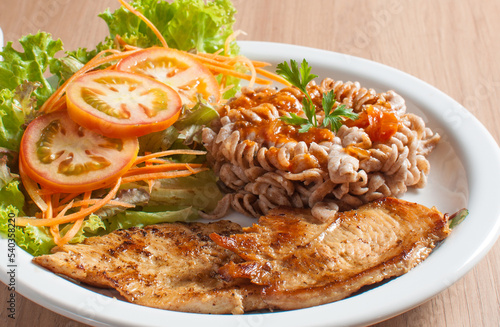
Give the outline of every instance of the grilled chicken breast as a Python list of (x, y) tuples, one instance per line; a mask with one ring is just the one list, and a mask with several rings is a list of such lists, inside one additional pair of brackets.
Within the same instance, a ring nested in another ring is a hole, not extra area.
[(220, 273), (229, 280), (245, 278), (254, 284), (263, 286), (262, 299), (272, 308), (287, 310), (307, 307), (327, 303), (345, 298), (363, 286), (379, 282), (384, 279), (404, 274), (426, 258), (437, 243), (449, 234), (447, 217), (435, 209), (393, 198), (385, 198), (363, 206), (356, 210), (339, 213), (322, 222), (316, 221), (309, 210), (304, 210), (280, 208), (271, 210), (267, 215), (260, 218), (259, 223), (244, 229), (244, 233), (228, 236), (215, 233), (210, 236), (215, 242), (239, 255), (246, 262), (231, 262), (220, 268)]
[(137, 228), (116, 231), (104, 236), (86, 239), (83, 244), (73, 245), (66, 245), (56, 248), (54, 254), (35, 257), (34, 262), (54, 272), (94, 286), (116, 289), (128, 301), (138, 304), (157, 308), (187, 312), (206, 313), (239, 313), (263, 308), (267, 306), (261, 299), (261, 286), (250, 284), (247, 280), (225, 281), (218, 275), (218, 268), (229, 262), (242, 262), (240, 258), (233, 253), (217, 245), (209, 238), (209, 234), (228, 235), (242, 232), (238, 224), (227, 221), (219, 221), (208, 224), (200, 223), (177, 223), (147, 226), (141, 229)]
[(101, 237), (88, 238), (83, 244), (62, 246), (55, 249), (55, 253), (34, 258), (34, 262), (52, 271), (91, 285), (116, 289), (128, 301), (142, 305), (171, 310), (201, 313), (240, 313), (263, 309), (297, 309), (332, 302), (346, 297), (364, 286), (403, 274), (425, 259), (438, 242), (449, 234), (447, 217), (435, 209), (392, 198), (386, 198), (363, 206), (356, 210), (335, 214), (322, 221), (316, 220), (308, 209), (277, 208), (259, 219), (259, 223), (243, 229), (237, 224), (227, 221), (220, 221), (209, 223), (171, 223), (117, 231)]

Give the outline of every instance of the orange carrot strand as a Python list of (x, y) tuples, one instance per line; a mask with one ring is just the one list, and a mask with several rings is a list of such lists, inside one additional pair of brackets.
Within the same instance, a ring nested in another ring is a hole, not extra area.
[(124, 7), (142, 20), (154, 33), (158, 38), (163, 46), (163, 47), (168, 48), (168, 45), (166, 41), (163, 36), (152, 22), (147, 19), (144, 15), (135, 9), (133, 7), (123, 0), (118, 0)]
[(190, 155), (202, 155), (206, 154), (206, 151), (195, 150), (183, 149), (179, 149), (175, 150), (168, 150), (160, 152), (158, 152), (143, 156), (137, 158), (134, 164), (134, 166), (138, 164), (142, 163), (148, 160), (157, 158), (162, 157), (181, 154)]
[(83, 209), (78, 212), (71, 214), (65, 216), (60, 213), (54, 218), (50, 219), (36, 219), (24, 217), (20, 217), (16, 218), (16, 224), (19, 226), (24, 226), (28, 225), (35, 226), (52, 226), (75, 221), (83, 217), (87, 216), (101, 208), (109, 202), (116, 194), (123, 179), (119, 178), (115, 185), (104, 198), (98, 201), (91, 207)]
[(28, 194), (41, 211), (44, 212), (48, 209), (48, 205), (47, 204), (40, 195), (38, 191), (39, 191), (39, 188), (36, 182), (35, 182), (24, 173), (24, 170), (23, 165), (21, 159), (19, 162), (19, 171), (22, 182), (22, 183)]
[(165, 163), (165, 164), (145, 166), (145, 167), (134, 168), (130, 169), (127, 173), (124, 174), (124, 177), (132, 176), (133, 175), (150, 173), (163, 172), (169, 171), (190, 169), (195, 168), (199, 168), (203, 166), (202, 164), (175, 163)]
[(142, 181), (150, 179), (164, 179), (182, 177), (188, 176), (204, 171), (208, 170), (208, 168), (198, 168), (192, 170), (194, 171), (187, 170), (156, 173), (143, 174), (124, 177), (122, 181), (124, 184), (133, 182)]

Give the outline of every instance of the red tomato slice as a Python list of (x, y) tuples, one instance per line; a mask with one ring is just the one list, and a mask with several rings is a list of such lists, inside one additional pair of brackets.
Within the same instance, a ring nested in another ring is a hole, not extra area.
[(70, 193), (90, 191), (104, 186), (123, 175), (133, 164), (137, 156), (139, 145), (136, 137), (132, 137), (121, 139), (106, 137), (84, 128), (75, 123), (69, 116), (66, 111), (58, 111), (53, 113), (38, 117), (29, 124), (24, 133), (20, 147), (20, 160), (26, 174), (32, 179), (42, 185), (54, 191)]
[(220, 100), (220, 88), (217, 81), (213, 75), (202, 63), (186, 54), (174, 49), (154, 47), (146, 49), (135, 53), (121, 60), (116, 67), (117, 70), (142, 74), (151, 77), (172, 87), (179, 93), (184, 104), (190, 107), (194, 106), (197, 101), (197, 94), (201, 94), (202, 97), (209, 102), (216, 103)]
[(182, 105), (181, 99), (175, 90), (163, 83), (142, 75), (110, 70), (103, 70), (85, 74), (79, 77), (69, 84), (66, 93), (68, 113), (75, 122), (86, 128), (109, 137), (118, 137), (140, 136), (165, 129), (174, 123), (179, 116)]

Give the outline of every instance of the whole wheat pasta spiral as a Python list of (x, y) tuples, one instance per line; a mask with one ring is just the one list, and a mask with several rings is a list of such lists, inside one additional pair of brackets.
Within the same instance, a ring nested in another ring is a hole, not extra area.
[(326, 78), (320, 85), (309, 84), (309, 92), (318, 110), (317, 115), (320, 124), (323, 118), (321, 104), (322, 93), (334, 90), (338, 104), (345, 104), (361, 116), (370, 114), (370, 110), (380, 114), (389, 113), (397, 120), (393, 133), (384, 139), (378, 138), (371, 125), (345, 124), (335, 133), (323, 128), (312, 128), (308, 133), (299, 133), (296, 126), (286, 124), (278, 117), (291, 113), (303, 115), (301, 104), (303, 96), (297, 88), (289, 87), (278, 91), (272, 88), (243, 89), (240, 96), (230, 100), (220, 111), (222, 117), (203, 130), (203, 141), (208, 153), (208, 161), (229, 194), (225, 199), (223, 207), (228, 208), (230, 203), (232, 208), (246, 215), (257, 217), (278, 206), (309, 207), (314, 215), (321, 219), (333, 211), (352, 208), (381, 197), (402, 195), (410, 187), (424, 187), (430, 166), (427, 157), (438, 142), (440, 137), (425, 126), (423, 119), (406, 111), (405, 101), (393, 91), (378, 94), (372, 89), (363, 88), (356, 82), (341, 82)]

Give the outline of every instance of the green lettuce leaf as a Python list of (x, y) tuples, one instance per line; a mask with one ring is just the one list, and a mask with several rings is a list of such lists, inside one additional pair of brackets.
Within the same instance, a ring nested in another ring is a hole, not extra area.
[(7, 89), (0, 90), (0, 147), (8, 149), (12, 151), (18, 151), (20, 142), (24, 131), (23, 125), (29, 120), (33, 118), (35, 114), (35, 109), (37, 100), (33, 95), (41, 83), (35, 82), (26, 82), (17, 86), (14, 91)]
[[(8, 234), (9, 218), (25, 215), (22, 210), (25, 201), (24, 196), (19, 189), (19, 181), (16, 179), (11, 181), (0, 189), (0, 235), (6, 237)], [(47, 227), (35, 227), (31, 226), (23, 227), (16, 226), (14, 235), (17, 245), (24, 249), (31, 254), (36, 255), (45, 254), (50, 252), (50, 250), (55, 244)]]
[[(143, 207), (143, 211), (157, 211), (166, 210), (173, 211), (189, 207), (199, 210), (209, 212), (215, 209), (216, 204), (223, 196), (217, 185), (215, 174), (210, 170), (193, 175), (179, 178), (165, 179), (157, 180), (151, 192), (148, 204)], [(148, 190), (150, 187), (137, 183), (131, 183), (124, 185), (124, 187), (133, 189), (135, 188)]]
[(190, 221), (198, 218), (198, 211), (192, 207), (188, 207), (180, 210), (154, 212), (136, 211), (128, 211), (121, 213), (110, 219), (110, 224), (108, 228), (109, 232), (120, 229), (126, 229), (132, 227), (136, 227), (141, 228), (148, 225), (180, 221)]
[(114, 40), (107, 36), (104, 41), (98, 44), (95, 49), (88, 50), (87, 48), (79, 48), (73, 51), (67, 51), (65, 56), (58, 60), (51, 60), (50, 71), (58, 77), (58, 85), (62, 84), (70, 77), (80, 69), (85, 64), (93, 58), (100, 52), (104, 50), (112, 49), (116, 47)]
[[(8, 185), (18, 177), (16, 174), (11, 173), (10, 169), (7, 165), (9, 159), (7, 154), (2, 154), (1, 150), (2, 150), (0, 147), (0, 191), (6, 186)], [(9, 202), (3, 200), (3, 198), (2, 197), (1, 203), (7, 203)]]
[[(151, 152), (164, 151), (173, 148), (187, 148), (194, 143), (201, 144), (201, 132), (202, 128), (208, 125), (214, 119), (219, 117), (218, 112), (199, 96), (197, 104), (192, 108), (183, 107), (182, 113), (177, 121), (171, 126), (165, 130), (145, 135), (139, 138), (141, 152)], [(190, 156), (182, 162), (192, 162), (193, 156)]]
[(5, 208), (10, 206), (15, 207), (17, 212), (23, 214), (22, 207), (23, 209), (25, 199), (23, 194), (19, 189), (19, 184), (20, 184), (18, 180), (14, 180), (0, 189), (0, 206)]
[[(94, 236), (102, 235), (107, 231), (107, 227), (105, 222), (98, 216), (92, 213), (88, 218), (84, 220), (82, 226), (78, 232), (69, 242), (74, 244), (83, 242), (86, 238)], [(61, 234), (63, 235), (73, 226), (69, 224), (61, 230)]]
[(217, 110), (204, 101), (200, 97), (196, 105), (190, 109), (185, 106), (179, 119), (175, 122), (174, 126), (183, 137), (185, 145), (189, 145), (195, 142), (200, 143), (202, 142), (201, 135), (201, 130), (213, 120), (219, 117)]
[[(137, 0), (129, 2), (132, 6), (144, 15), (161, 33), (170, 47), (187, 51), (195, 49), (201, 52), (214, 52), (223, 47), (226, 39), (233, 32), (232, 27), (235, 20), (234, 15), (236, 11), (230, 0), (216, 0), (212, 1), (196, 0), (177, 0), (171, 3), (165, 1), (149, 0)], [(147, 47), (161, 44), (151, 29), (135, 15), (125, 8), (121, 7), (112, 13), (109, 9), (99, 15), (107, 23), (111, 38), (118, 34), (128, 43), (136, 46)], [(234, 41), (231, 46), (231, 50), (237, 53), (238, 47)]]
[(45, 254), (49, 254), (51, 249), (56, 245), (48, 228), (46, 227), (41, 227), (27, 226), (23, 228), (21, 227), (16, 227), (16, 231), (15, 236), (17, 245), (25, 250), (32, 255), (37, 256)]
[[(0, 191), (0, 235), (6, 237), (8, 234), (9, 218), (13, 217), (17, 217), (24, 214), (22, 210), (24, 203), (24, 197), (22, 193), (19, 189), (19, 180), (14, 180), (3, 187)], [(23, 227), (16, 226), (14, 235), (17, 245), (24, 249), (31, 254), (38, 255), (49, 253), (51, 248), (55, 245), (47, 227), (35, 227), (31, 226)]]
[(215, 174), (211, 171), (205, 171), (194, 175), (180, 178), (159, 180), (155, 185), (150, 195), (149, 206), (191, 207), (208, 212), (213, 210), (218, 202), (223, 196), (216, 183), (216, 179)]
[(0, 53), (4, 60), (0, 62), (0, 89), (6, 89), (13, 90), (26, 81), (40, 83), (40, 87), (34, 91), (39, 106), (54, 92), (54, 89), (44, 75), (49, 67), (52, 61), (57, 60), (55, 56), (59, 51), (63, 50), (62, 40), (53, 40), (50, 34), (42, 32), (33, 35), (29, 35), (22, 37), (19, 41), (24, 51), (20, 52), (16, 51), (12, 46), (12, 42), (8, 42)]

